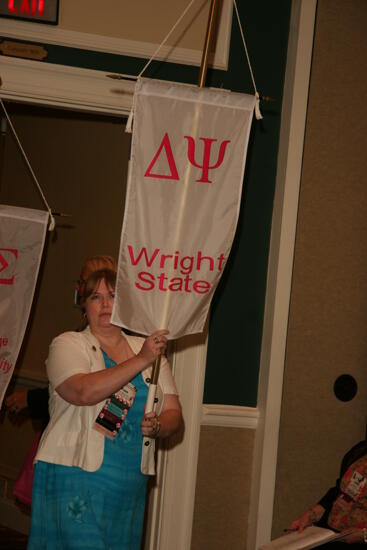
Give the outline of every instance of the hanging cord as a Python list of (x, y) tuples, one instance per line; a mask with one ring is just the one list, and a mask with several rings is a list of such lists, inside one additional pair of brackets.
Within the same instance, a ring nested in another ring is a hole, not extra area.
[(55, 220), (40, 185), (32, 168), (24, 150), (19, 139), (15, 129), (10, 118), (3, 102), (0, 97), (0, 103), (2, 107), (7, 120), (15, 138), (19, 148), (26, 163), (34, 181), (40, 193), (46, 207), (49, 213), (50, 217), (49, 231), (53, 231), (55, 227)]
[[(255, 105), (255, 115), (257, 120), (263, 119), (260, 109), (260, 97), (256, 85), (248, 52), (246, 43), (237, 7), (236, 0), (233, 0), (233, 2), (240, 31), (246, 55), (253, 85), (255, 92), (255, 96), (256, 100)], [(165, 43), (173, 32), (181, 22), (195, 1), (196, 0), (191, 0), (176, 22), (145, 65), (136, 78), (137, 80), (140, 78), (157, 55), (161, 48)], [(126, 125), (125, 132), (130, 133), (132, 132), (132, 124), (135, 105), (134, 99), (136, 94), (134, 94), (132, 106), (129, 115)]]
[(233, 0), (233, 2), (241, 35), (246, 55), (248, 64), (253, 85), (255, 92), (256, 103), (255, 104), (255, 115), (257, 120), (263, 119), (260, 109), (260, 97), (256, 85), (253, 73), (249, 56), (246, 44), (242, 27), (237, 7), (236, 0)]
[(180, 23), (195, 1), (196, 0), (191, 0), (181, 15), (171, 29), (164, 39), (158, 47), (151, 58), (149, 60), (143, 68), (141, 72), (139, 74), (137, 78), (141, 77), (142, 75), (150, 64), (154, 59), (158, 53), (161, 48), (165, 43), (168, 39), (172, 33)]
[[(141, 77), (153, 60), (154, 60), (161, 48), (165, 43), (173, 32), (177, 27), (190, 9), (193, 4), (194, 4), (195, 0), (191, 0), (169, 32), (160, 44), (146, 64), (140, 72), (136, 78), (137, 80)], [(134, 109), (134, 98), (133, 103), (131, 109), (126, 126), (125, 132), (131, 133), (132, 129), (132, 124)]]

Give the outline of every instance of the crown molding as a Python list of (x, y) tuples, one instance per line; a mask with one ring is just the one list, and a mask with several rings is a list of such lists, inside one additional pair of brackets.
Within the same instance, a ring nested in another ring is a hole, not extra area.
[(135, 82), (123, 79), (117, 80), (109, 78), (107, 73), (100, 71), (72, 67), (10, 57), (1, 56), (1, 63), (0, 74), (1, 80), (0, 95), (3, 99), (48, 105), (65, 108), (125, 116), (129, 113), (132, 104)]

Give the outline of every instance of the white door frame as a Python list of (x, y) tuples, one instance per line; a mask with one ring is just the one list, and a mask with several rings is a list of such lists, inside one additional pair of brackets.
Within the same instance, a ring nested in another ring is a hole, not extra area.
[(257, 549), (271, 539), (281, 405), (286, 344), (296, 230), (308, 96), (317, 0), (293, 0), (290, 27), (279, 146), (277, 174), (272, 224), (261, 356), (258, 397), (259, 419), (255, 446), (247, 549), (252, 550)]

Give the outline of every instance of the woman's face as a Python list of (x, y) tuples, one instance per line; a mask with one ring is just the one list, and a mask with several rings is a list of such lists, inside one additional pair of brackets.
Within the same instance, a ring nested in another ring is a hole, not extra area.
[(85, 310), (91, 330), (96, 329), (105, 328), (110, 326), (110, 321), (114, 299), (114, 289), (107, 287), (105, 280), (102, 279), (93, 293), (86, 299), (85, 306)]

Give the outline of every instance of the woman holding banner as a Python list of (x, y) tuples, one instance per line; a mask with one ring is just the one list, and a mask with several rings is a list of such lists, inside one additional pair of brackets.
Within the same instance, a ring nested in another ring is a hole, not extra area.
[(65, 332), (53, 340), (46, 364), (50, 387), (50, 421), (43, 435), (37, 452), (32, 500), (32, 518), (28, 550), (65, 548), (79, 550), (123, 550), (140, 548), (145, 501), (147, 475), (154, 472), (154, 440), (158, 437), (168, 437), (181, 427), (182, 415), (175, 385), (166, 358), (162, 358), (157, 390), (157, 412), (144, 413), (152, 362), (166, 350), (168, 330), (159, 330), (146, 338), (127, 335), (110, 322), (114, 297), (116, 270), (99, 267), (80, 283), (80, 302), (88, 326), (81, 332)]

